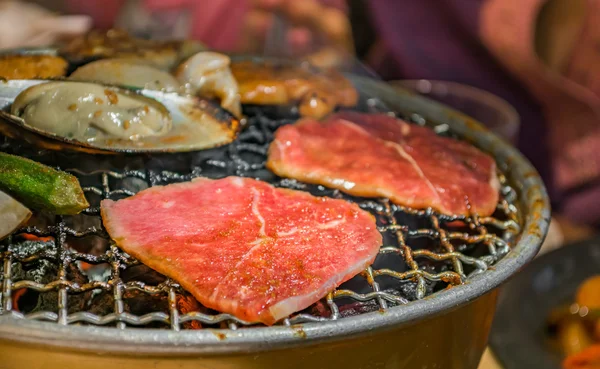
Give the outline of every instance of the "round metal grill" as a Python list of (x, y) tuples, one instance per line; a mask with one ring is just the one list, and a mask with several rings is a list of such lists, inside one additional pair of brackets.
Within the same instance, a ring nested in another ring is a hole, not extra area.
[[(196, 153), (151, 156), (103, 157), (51, 152), (41, 152), (6, 139), (1, 150), (28, 157), (72, 173), (80, 179), (91, 207), (82, 214), (70, 217), (38, 214), (31, 225), (3, 242), (0, 249), (1, 290), (1, 313), (22, 319), (49, 321), (63, 325), (80, 324), (125, 328), (129, 326), (180, 329), (196, 329), (205, 326), (236, 329), (249, 324), (231, 316), (207, 309), (201, 306), (174, 281), (164, 277), (137, 262), (113, 244), (102, 227), (99, 211), (99, 200), (124, 198), (148, 187), (189, 180), (197, 176), (220, 178), (233, 175), (261, 179), (277, 186), (307, 191), (317, 196), (328, 196), (358, 203), (361, 207), (375, 215), (384, 243), (374, 264), (362, 273), (328, 294), (326, 298), (307, 309), (283, 320), (280, 324), (291, 325), (300, 323), (329, 321), (374, 311), (381, 311), (432, 295), (441, 290), (463, 283), (487, 270), (510, 251), (511, 244), (520, 231), (518, 213), (516, 205), (517, 194), (500, 172), (501, 199), (493, 216), (444, 216), (429, 210), (418, 211), (395, 205), (384, 199), (368, 199), (352, 197), (335, 190), (277, 177), (264, 168), (266, 153), (274, 132), (280, 125), (292, 123), (294, 119), (271, 119), (261, 109), (249, 109), (248, 127), (234, 143), (225, 147)], [(450, 134), (446, 125), (435, 125), (418, 116), (410, 116), (414, 124), (428, 124), (440, 134)]]

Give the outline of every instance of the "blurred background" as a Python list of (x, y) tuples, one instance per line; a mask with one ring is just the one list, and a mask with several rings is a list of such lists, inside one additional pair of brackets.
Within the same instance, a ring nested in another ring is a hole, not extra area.
[(67, 40), (94, 28), (122, 28), (139, 37), (160, 39), (192, 38), (220, 51), (304, 57), (322, 66), (335, 66), (390, 81), (397, 86), (408, 88), (453, 106), (478, 119), (519, 148), (535, 166), (543, 177), (552, 197), (555, 220), (550, 246), (587, 236), (600, 225), (600, 154), (595, 148), (600, 140), (599, 110), (600, 106), (600, 30), (600, 6), (597, 1), (575, 0), (420, 0), (373, 1), (355, 0), (223, 0), (205, 1), (183, 0), (36, 0), (36, 1), (0, 1), (0, 44), (1, 48), (46, 45)]
[(138, 37), (158, 39), (191, 38), (220, 51), (307, 58), (317, 65), (334, 67), (383, 79), (400, 88), (405, 88), (452, 106), (474, 117), (521, 150), (543, 177), (551, 196), (554, 214), (550, 233), (543, 248), (543, 252), (595, 235), (600, 225), (600, 73), (600, 2), (592, 0), (347, 0), (210, 0), (37, 0), (33, 1), (0, 1), (0, 48), (42, 46), (67, 41), (92, 29), (122, 28)]

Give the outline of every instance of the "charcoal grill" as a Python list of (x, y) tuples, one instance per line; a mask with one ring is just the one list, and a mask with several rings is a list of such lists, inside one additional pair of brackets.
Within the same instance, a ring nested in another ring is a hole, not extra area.
[[(36, 224), (21, 231), (38, 238), (13, 236), (1, 245), (0, 368), (70, 368), (75, 366), (125, 368), (141, 367), (172, 368), (475, 368), (486, 344), (496, 298), (495, 288), (535, 256), (546, 233), (550, 214), (547, 196), (541, 180), (529, 163), (514, 149), (465, 116), (436, 103), (375, 81), (351, 76), (362, 95), (371, 97), (361, 101), (363, 111), (389, 109), (414, 123), (432, 126), (439, 134), (456, 135), (490, 153), (497, 159), (502, 186), (500, 202), (493, 216), (444, 216), (428, 210), (418, 211), (397, 206), (384, 199), (361, 199), (316, 186), (276, 177), (264, 168), (266, 151), (275, 129), (294, 120), (285, 118), (273, 119), (269, 110), (246, 107), (251, 119), (237, 141), (227, 147), (189, 154), (101, 158), (80, 154), (42, 152), (7, 139), (1, 150), (17, 153), (77, 174), (92, 206), (84, 214), (73, 217), (40, 216)], [(109, 242), (99, 220), (99, 200), (124, 198), (146, 187), (187, 180), (200, 175), (216, 178), (237, 175), (259, 178), (280, 186), (353, 201), (374, 214), (385, 241), (375, 264), (325, 297), (322, 301), (272, 327), (253, 325), (199, 306), (175, 282), (150, 271)]]

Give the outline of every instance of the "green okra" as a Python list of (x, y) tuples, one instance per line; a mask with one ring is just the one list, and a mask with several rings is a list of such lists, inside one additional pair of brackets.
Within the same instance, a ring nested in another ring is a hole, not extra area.
[(0, 152), (0, 189), (10, 194), (31, 209), (49, 211), (61, 215), (70, 215), (77, 214), (90, 206), (76, 177), (70, 174), (56, 170), (47, 166), (25, 158)]

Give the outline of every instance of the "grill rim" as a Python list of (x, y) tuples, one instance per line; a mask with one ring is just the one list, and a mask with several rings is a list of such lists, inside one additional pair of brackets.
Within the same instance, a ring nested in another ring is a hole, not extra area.
[(174, 332), (167, 330), (128, 327), (124, 330), (113, 328), (89, 326), (64, 326), (52, 323), (13, 318), (10, 314), (0, 317), (0, 340), (40, 345), (48, 347), (67, 348), (71, 350), (142, 355), (223, 354), (256, 352), (345, 339), (395, 328), (439, 315), (460, 307), (489, 292), (508, 279), (537, 254), (548, 230), (550, 215), (550, 208), (548, 196), (540, 177), (530, 163), (515, 149), (485, 129), (482, 125), (466, 115), (403, 89), (389, 86), (381, 82), (355, 76), (348, 76), (360, 91), (370, 96), (375, 96), (396, 110), (408, 113), (416, 113), (428, 120), (447, 124), (461, 137), (490, 153), (496, 160), (500, 169), (506, 173), (510, 183), (519, 193), (519, 205), (523, 222), (523, 228), (511, 252), (486, 272), (470, 279), (466, 285), (457, 286), (421, 300), (390, 308), (384, 313), (374, 312), (327, 322), (309, 323), (288, 327), (284, 326), (237, 329), (208, 329)]

